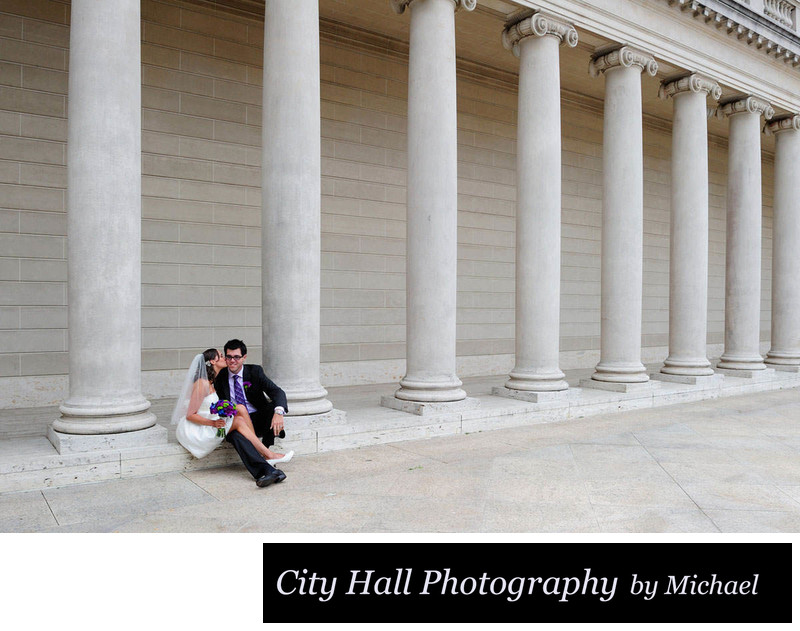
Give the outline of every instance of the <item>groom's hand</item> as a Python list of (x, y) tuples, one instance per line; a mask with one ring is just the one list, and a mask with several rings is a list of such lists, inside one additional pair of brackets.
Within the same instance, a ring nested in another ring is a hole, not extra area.
[(275, 413), (272, 418), (271, 427), (275, 436), (279, 436), (280, 432), (284, 430), (284, 419), (283, 415)]

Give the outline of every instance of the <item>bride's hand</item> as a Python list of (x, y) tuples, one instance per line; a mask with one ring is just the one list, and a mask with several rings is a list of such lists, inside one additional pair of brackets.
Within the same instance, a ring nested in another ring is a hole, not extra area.
[(225, 420), (221, 419), (211, 420), (211, 426), (216, 428), (220, 428), (225, 426)]

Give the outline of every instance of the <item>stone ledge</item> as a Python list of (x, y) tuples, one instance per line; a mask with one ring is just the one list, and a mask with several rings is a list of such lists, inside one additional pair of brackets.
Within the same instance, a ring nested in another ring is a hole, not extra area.
[[(558, 401), (534, 403), (486, 394), (474, 399), (480, 405), (462, 412), (452, 411), (442, 414), (416, 415), (375, 405), (359, 407), (343, 416), (333, 414), (330, 424), (321, 424), (319, 419), (308, 419), (305, 427), (297, 426), (286, 440), (279, 442), (279, 449), (294, 449), (298, 455), (449, 435), (566, 421), (596, 415), (748, 393), (800, 387), (800, 373), (772, 372), (772, 378), (764, 381), (741, 378), (726, 378), (722, 381), (693, 384), (662, 382), (662, 387), (651, 391), (647, 395), (571, 387), (568, 396)], [(0, 454), (0, 493), (35, 490), (108, 480), (236, 465), (241, 466), (237, 453), (226, 443), (202, 460), (195, 459), (177, 443), (66, 454), (58, 454), (44, 436), (20, 439), (20, 449), (14, 449), (15, 439), (2, 441), (5, 447)]]

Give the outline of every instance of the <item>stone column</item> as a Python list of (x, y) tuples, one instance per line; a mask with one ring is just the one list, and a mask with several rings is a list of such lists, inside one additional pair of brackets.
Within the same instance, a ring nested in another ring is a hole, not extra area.
[(60, 409), (62, 417), (54, 422), (48, 437), (60, 452), (137, 445), (155, 435), (166, 440), (156, 429), (139, 432), (154, 426), (156, 419), (141, 391), (141, 123), (140, 0), (73, 0), (71, 7), (67, 163), (69, 322), (69, 396)]
[(775, 160), (772, 279), (772, 315), (771, 346), (765, 362), (775, 369), (800, 372), (800, 275), (797, 262), (800, 249), (800, 145), (800, 115), (791, 115), (775, 121), (768, 126), (769, 132), (776, 135)]
[(561, 138), (559, 46), (565, 42), (571, 47), (577, 46), (578, 34), (572, 26), (544, 14), (538, 13), (510, 26), (503, 33), (503, 45), (520, 57), (517, 138), (516, 289), (516, 363), (504, 388), (496, 388), (493, 393), (538, 401), (547, 392), (565, 391), (568, 387), (559, 365), (561, 234)]
[(643, 164), (641, 74), (644, 69), (653, 76), (657, 73), (657, 63), (649, 54), (625, 46), (611, 50), (605, 49), (594, 54), (589, 71), (594, 76), (605, 74), (604, 132), (603, 137), (603, 211), (601, 277), (601, 358), (591, 379), (582, 381), (582, 385), (625, 391), (650, 380), (641, 361), (643, 249)]
[[(455, 43), (454, 8), (474, 9), (476, 0), (393, 0), (392, 4), (398, 13), (410, 8), (408, 116), (407, 228), (407, 370), (394, 397), (383, 398), (383, 404), (422, 414), (420, 405), (462, 401), (467, 397), (456, 374), (457, 200), (457, 139)], [(393, 400), (412, 402), (408, 407)]]
[(709, 94), (716, 100), (721, 96), (721, 88), (717, 83), (701, 75), (693, 74), (663, 83), (658, 96), (673, 99), (670, 259), (669, 354), (658, 378), (696, 383), (700, 377), (714, 375), (707, 355), (708, 232), (708, 152), (706, 99)]
[(288, 414), (293, 416), (319, 414), (330, 411), (332, 406), (320, 381), (321, 175), (319, 18), (318, 0), (270, 0), (265, 6), (262, 136), (262, 276), (263, 363), (266, 374), (287, 393)]
[(724, 352), (716, 368), (728, 374), (753, 377), (755, 372), (766, 368), (759, 350), (761, 310), (761, 262), (762, 214), (760, 119), (762, 114), (768, 119), (772, 118), (773, 110), (769, 103), (748, 95), (722, 104), (719, 109), (720, 115), (729, 117), (729, 134), (726, 239), (726, 291)]

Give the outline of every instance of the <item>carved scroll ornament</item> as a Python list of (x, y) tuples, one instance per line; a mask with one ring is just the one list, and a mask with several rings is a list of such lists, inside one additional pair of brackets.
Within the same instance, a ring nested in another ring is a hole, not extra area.
[[(402, 14), (405, 10), (414, 0), (390, 0), (390, 3), (394, 11), (398, 14)], [(474, 10), (478, 0), (452, 0), (455, 5), (455, 11), (462, 8), (468, 11)]]
[(622, 46), (607, 52), (602, 52), (593, 57), (590, 63), (589, 72), (592, 77), (596, 77), (609, 70), (618, 67), (632, 67), (637, 66), (652, 76), (656, 75), (658, 69), (658, 65), (654, 58), (649, 54), (637, 49), (627, 46)]
[(660, 98), (665, 99), (684, 92), (691, 92), (695, 93), (704, 92), (709, 95), (715, 100), (719, 100), (723, 91), (717, 82), (701, 74), (693, 73), (683, 77), (662, 83), (658, 94)]
[(721, 104), (717, 110), (718, 119), (744, 112), (753, 113), (763, 115), (766, 120), (770, 120), (774, 115), (774, 109), (768, 102), (760, 98), (753, 96), (747, 96), (734, 99)]
[(504, 47), (519, 57), (519, 43), (526, 37), (551, 35), (557, 37), (562, 43), (566, 43), (570, 47), (575, 47), (578, 42), (578, 33), (572, 25), (542, 13), (537, 13), (507, 27), (503, 32), (502, 39)]

